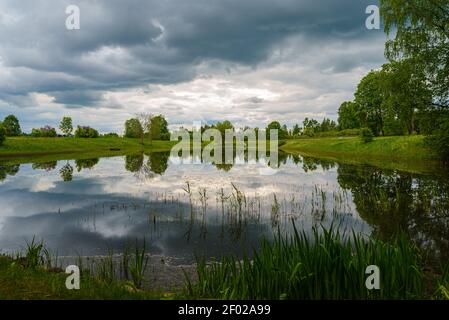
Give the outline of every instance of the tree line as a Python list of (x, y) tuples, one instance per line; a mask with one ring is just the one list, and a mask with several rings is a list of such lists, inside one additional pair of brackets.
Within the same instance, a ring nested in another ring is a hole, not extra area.
[(449, 2), (445, 0), (422, 1), (416, 0), (380, 0), (381, 14), (384, 20), (384, 28), (387, 35), (394, 34), (394, 38), (388, 40), (385, 45), (385, 55), (389, 62), (377, 70), (372, 70), (360, 81), (354, 94), (354, 100), (343, 102), (338, 110), (338, 122), (341, 129), (368, 128), (375, 136), (423, 134), (427, 136), (426, 143), (440, 153), (445, 161), (449, 161)]
[[(62, 134), (58, 134), (56, 128), (48, 125), (40, 128), (33, 128), (29, 134), (23, 132), (20, 125), (19, 119), (14, 115), (8, 115), (0, 123), (0, 146), (5, 141), (6, 137), (27, 136), (45, 138), (51, 138), (61, 136), (65, 137), (86, 138), (111, 137), (119, 137), (117, 133), (111, 133), (101, 134), (95, 129), (91, 127), (78, 125), (75, 130), (72, 118), (67, 116), (63, 117), (59, 125), (59, 129)], [(150, 114), (141, 113), (134, 118), (130, 119), (125, 122), (125, 128), (124, 137), (131, 138), (140, 138), (143, 144), (143, 138), (148, 138), (152, 140), (170, 140), (170, 134), (168, 128), (168, 123), (163, 115), (154, 116)]]
[[(57, 137), (58, 135), (56, 128), (48, 125), (40, 128), (33, 128), (30, 134), (27, 134), (22, 131), (18, 118), (14, 115), (8, 115), (0, 124), (0, 144), (3, 143), (6, 137), (28, 136), (37, 137), (44, 137), (48, 138)], [(95, 138), (100, 136), (99, 132), (91, 127), (78, 125), (74, 133), (74, 137), (85, 138)], [(60, 123), (59, 128), (63, 135), (67, 137), (72, 136), (72, 133), (74, 130), (71, 117), (63, 117)]]

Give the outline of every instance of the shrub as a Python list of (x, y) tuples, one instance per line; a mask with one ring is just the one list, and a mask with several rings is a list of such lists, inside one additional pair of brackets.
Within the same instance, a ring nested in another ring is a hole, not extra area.
[(98, 131), (94, 129), (87, 126), (78, 126), (76, 131), (75, 132), (75, 137), (78, 138), (98, 138), (99, 136), (99, 135)]
[(109, 137), (116, 138), (120, 136), (116, 133), (107, 133), (100, 136), (107, 138)]
[(360, 131), (360, 136), (362, 140), (363, 143), (368, 143), (372, 141), (373, 141), (374, 136), (371, 130), (372, 129), (366, 128), (362, 128)]
[(315, 136), (315, 132), (313, 128), (306, 127), (305, 129), (304, 127), (303, 134), (303, 135), (309, 137), (313, 137)]
[(6, 131), (2, 124), (0, 122), (0, 145), (2, 145), (6, 138)]
[(335, 130), (323, 132), (316, 134), (317, 137), (342, 137), (355, 136), (359, 136), (361, 130), (359, 129), (347, 129), (339, 131)]
[(31, 136), (34, 137), (55, 137), (57, 136), (56, 129), (49, 126), (45, 126), (45, 127), (37, 129), (35, 128), (32, 129)]

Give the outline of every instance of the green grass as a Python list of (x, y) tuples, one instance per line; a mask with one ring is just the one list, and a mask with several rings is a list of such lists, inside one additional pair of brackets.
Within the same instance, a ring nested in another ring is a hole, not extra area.
[(36, 300), (49, 299), (53, 300), (66, 299), (170, 299), (174, 297), (173, 294), (161, 292), (151, 292), (137, 289), (131, 284), (125, 282), (113, 281), (108, 282), (94, 278), (88, 274), (81, 274), (81, 286), (80, 290), (68, 290), (65, 286), (65, 282), (68, 275), (61, 272), (51, 272), (42, 268), (33, 269), (22, 265), (17, 261), (9, 257), (4, 256), (0, 256), (0, 300)]
[(364, 163), (386, 168), (397, 169), (414, 172), (434, 172), (440, 170), (442, 165), (437, 154), (425, 146), (424, 141), (424, 136), (418, 136), (406, 136), (376, 137), (373, 142), (363, 143), (359, 137), (321, 138), (301, 139), (289, 140), (279, 148), (283, 151), (291, 153), (330, 159), (348, 163)]
[(111, 137), (105, 137), (92, 139), (82, 138), (43, 138), (21, 137), (8, 137), (2, 146), (0, 146), (0, 158), (27, 158), (35, 156), (41, 156), (60, 155), (65, 157), (70, 156), (104, 156), (121, 155), (143, 151), (147, 152), (156, 151), (169, 151), (175, 142), (165, 141), (153, 141), (151, 144), (147, 139), (142, 146), (140, 139), (134, 139)]
[[(425, 255), (402, 234), (390, 242), (370, 239), (358, 234), (342, 234), (332, 227), (330, 229), (314, 228), (311, 234), (295, 231), (294, 235), (287, 237), (279, 235), (272, 241), (262, 240), (260, 250), (254, 251), (251, 260), (246, 254), (242, 260), (232, 256), (226, 256), (217, 262), (207, 262), (201, 258), (197, 259), (197, 281), (192, 282), (186, 273), (185, 292), (168, 292), (142, 289), (143, 276), (147, 262), (145, 247), (138, 248), (137, 242), (134, 256), (129, 256), (129, 251), (123, 260), (131, 274), (132, 281), (118, 277), (112, 258), (112, 253), (97, 264), (95, 273), (80, 261), (81, 277), (81, 290), (68, 290), (65, 286), (66, 274), (60, 269), (52, 265), (43, 243), (33, 241), (29, 243), (25, 255), (13, 257), (0, 255), (0, 299), (186, 299), (303, 299), (449, 299), (449, 264), (438, 273), (430, 272), (426, 265)], [(368, 265), (377, 265), (380, 270), (380, 290), (368, 290), (365, 284), (367, 277), (365, 270)]]
[[(264, 240), (259, 251), (255, 252), (251, 260), (245, 256), (242, 261), (232, 256), (225, 257), (217, 262), (208, 263), (198, 258), (198, 282), (188, 284), (188, 295), (199, 298), (238, 299), (383, 299), (411, 299), (442, 298), (437, 291), (438, 282), (433, 279), (429, 282), (423, 271), (422, 260), (418, 249), (411, 244), (405, 236), (401, 236), (391, 243), (366, 239), (354, 233), (350, 236), (343, 235), (332, 229), (313, 229), (312, 237), (298, 232), (290, 238), (278, 237), (272, 242)], [(380, 270), (380, 290), (367, 290), (365, 283), (367, 276), (365, 270), (368, 265), (377, 265)], [(441, 296), (446, 293), (446, 287), (440, 286)]]
[(17, 254), (13, 256), (0, 255), (0, 300), (11, 299), (90, 299), (172, 299), (176, 297), (182, 297), (178, 293), (144, 289), (142, 288), (143, 276), (149, 260), (144, 247), (139, 249), (136, 242), (135, 256), (128, 257), (126, 264), (128, 268), (130, 257), (134, 262), (130, 267), (132, 282), (119, 277), (113, 258), (113, 252), (96, 262), (96, 273), (85, 264), (80, 256), (78, 263), (81, 273), (80, 290), (68, 290), (65, 285), (68, 275), (64, 273), (62, 269), (57, 266), (57, 257), (52, 257), (43, 242), (38, 242), (33, 238), (32, 242), (28, 242), (24, 256)]

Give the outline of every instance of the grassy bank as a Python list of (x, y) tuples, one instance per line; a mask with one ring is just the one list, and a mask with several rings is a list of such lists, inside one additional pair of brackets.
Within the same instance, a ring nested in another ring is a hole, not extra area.
[(142, 151), (146, 152), (159, 151), (169, 151), (175, 143), (168, 141), (153, 141), (151, 144), (147, 139), (142, 146), (140, 139), (133, 139), (113, 137), (89, 139), (85, 138), (42, 138), (20, 137), (13, 137), (6, 139), (4, 145), (0, 146), (0, 159), (22, 159), (34, 157), (45, 157), (53, 159), (59, 155), (63, 158), (82, 158), (121, 155), (139, 152)]
[(136, 289), (130, 284), (113, 281), (107, 282), (96, 279), (88, 275), (83, 275), (81, 279), (82, 287), (80, 290), (68, 290), (65, 286), (65, 282), (68, 275), (59, 270), (46, 270), (42, 268), (33, 268), (25, 267), (16, 260), (5, 256), (0, 256), (0, 300), (34, 300), (49, 299), (53, 300), (62, 299), (162, 299), (171, 297), (172, 296), (161, 292), (150, 292)]
[[(449, 275), (447, 267), (436, 271), (428, 268), (421, 252), (404, 235), (389, 243), (365, 238), (357, 233), (343, 235), (332, 229), (327, 230), (323, 229), (313, 229), (311, 236), (297, 231), (294, 236), (288, 237), (279, 236), (271, 242), (262, 239), (261, 250), (254, 252), (251, 260), (246, 257), (242, 260), (231, 256), (224, 257), (220, 261), (209, 263), (199, 259), (197, 265), (197, 280), (191, 281), (186, 272), (185, 290), (177, 292), (152, 291), (139, 285), (143, 273), (135, 271), (146, 267), (144, 249), (133, 254), (124, 254), (120, 265), (125, 264), (129, 270), (130, 278), (127, 282), (118, 276), (111, 258), (106, 257), (96, 267), (95, 273), (80, 261), (81, 277), (80, 290), (67, 290), (65, 286), (66, 274), (60, 269), (51, 265), (43, 247), (35, 243), (29, 247), (25, 256), (0, 256), (0, 299), (200, 299), (207, 298), (220, 299), (303, 299), (307, 300), (324, 299), (449, 299)], [(379, 266), (380, 273), (380, 290), (368, 290), (366, 286), (366, 268), (371, 265)]]
[(322, 158), (348, 163), (364, 163), (385, 168), (397, 169), (414, 172), (433, 172), (438, 171), (441, 167), (438, 155), (424, 145), (424, 136), (395, 136), (393, 137), (378, 137), (369, 143), (363, 143), (359, 137), (329, 138), (318, 138), (287, 140), (285, 144), (280, 147), (281, 150), (290, 153)]
[(81, 273), (79, 290), (68, 290), (65, 284), (68, 276), (58, 264), (58, 257), (51, 256), (43, 242), (38, 243), (33, 240), (31, 243), (27, 243), (27, 248), (24, 255), (19, 253), (12, 255), (0, 255), (0, 300), (9, 299), (120, 299), (171, 299), (175, 297), (174, 293), (161, 290), (150, 289), (143, 290), (144, 280), (143, 275), (147, 267), (148, 257), (145, 248), (141, 249), (136, 246), (133, 255), (129, 248), (125, 250), (120, 265), (121, 269), (126, 271), (126, 278), (121, 278), (111, 255), (96, 261), (94, 265), (87, 265), (83, 258), (79, 256), (77, 264)]

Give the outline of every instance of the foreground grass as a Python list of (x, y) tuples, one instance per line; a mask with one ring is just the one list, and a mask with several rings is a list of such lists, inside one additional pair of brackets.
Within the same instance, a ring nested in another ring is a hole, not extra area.
[[(251, 260), (246, 257), (241, 261), (233, 257), (226, 257), (217, 262), (208, 264), (200, 259), (198, 263), (198, 282), (188, 284), (188, 292), (190, 296), (206, 298), (233, 299), (412, 299), (447, 298), (449, 279), (447, 272), (437, 278), (433, 275), (424, 273), (422, 260), (418, 250), (403, 236), (390, 244), (375, 240), (367, 240), (356, 234), (346, 237), (332, 230), (314, 230), (311, 238), (304, 233), (297, 233), (291, 238), (277, 237), (274, 242), (263, 241), (260, 252), (255, 252)], [(368, 265), (377, 265), (381, 271), (380, 290), (367, 290), (365, 283), (367, 276), (364, 271)]]
[[(100, 265), (96, 275), (82, 266), (81, 290), (67, 290), (65, 286), (66, 274), (56, 268), (50, 266), (42, 255), (45, 251), (41, 243), (29, 246), (26, 256), (14, 258), (0, 255), (0, 299), (196, 299), (200, 298), (227, 299), (371, 299), (449, 299), (449, 268), (443, 268), (440, 273), (429, 272), (418, 248), (411, 244), (405, 236), (401, 236), (391, 243), (367, 239), (359, 234), (343, 235), (332, 229), (313, 229), (311, 235), (295, 231), (294, 236), (288, 237), (279, 236), (272, 241), (262, 240), (261, 249), (253, 254), (252, 260), (245, 256), (243, 260), (230, 256), (224, 257), (218, 262), (207, 263), (199, 258), (197, 265), (197, 280), (192, 282), (186, 272), (186, 283), (184, 293), (165, 293), (141, 289), (137, 281), (124, 281), (115, 277), (111, 261), (107, 259)], [(365, 283), (368, 276), (365, 272), (368, 265), (377, 265), (380, 270), (380, 290), (368, 290)], [(136, 251), (135, 259), (138, 260), (140, 254)]]
[(58, 299), (163, 299), (172, 298), (173, 295), (160, 292), (150, 292), (137, 289), (130, 283), (115, 281), (102, 281), (84, 273), (81, 278), (81, 286), (80, 290), (68, 290), (65, 286), (65, 282), (68, 275), (62, 272), (43, 269), (45, 268), (32, 268), (24, 266), (17, 260), (4, 256), (0, 256), (0, 300), (24, 300), (49, 299), (53, 300)]
[(378, 137), (369, 143), (363, 143), (359, 137), (329, 138), (299, 139), (289, 140), (279, 149), (289, 153), (320, 157), (347, 163), (364, 163), (385, 168), (398, 169), (413, 172), (434, 172), (440, 170), (442, 165), (437, 154), (425, 146), (424, 141), (424, 136), (395, 136), (393, 137)]
[(0, 158), (22, 158), (36, 156), (63, 155), (67, 157), (68, 155), (87, 156), (91, 155), (100, 156), (122, 155), (142, 151), (148, 152), (165, 151), (169, 151), (175, 143), (168, 141), (154, 141), (150, 143), (147, 139), (142, 146), (140, 139), (132, 139), (116, 137), (98, 138), (93, 139), (81, 138), (43, 138), (21, 137), (9, 137), (0, 148)]
[(169, 293), (159, 290), (144, 288), (144, 275), (148, 260), (144, 243), (143, 247), (139, 248), (136, 241), (134, 255), (130, 253), (131, 248), (127, 246), (124, 251), (122, 268), (126, 271), (126, 277), (120, 278), (116, 265), (113, 261), (113, 255), (112, 250), (108, 257), (97, 261), (95, 266), (86, 266), (80, 256), (77, 265), (81, 273), (79, 290), (68, 290), (65, 285), (68, 275), (57, 265), (58, 257), (52, 257), (43, 242), (36, 242), (34, 238), (31, 242), (27, 242), (27, 247), (25, 255), (18, 253), (12, 256), (0, 255), (0, 300), (5, 299), (128, 299), (171, 299), (175, 298), (175, 293)]

